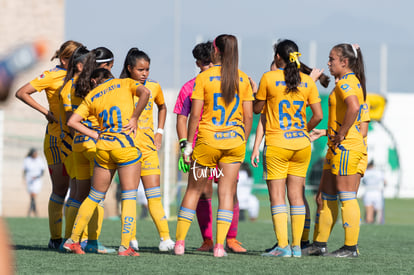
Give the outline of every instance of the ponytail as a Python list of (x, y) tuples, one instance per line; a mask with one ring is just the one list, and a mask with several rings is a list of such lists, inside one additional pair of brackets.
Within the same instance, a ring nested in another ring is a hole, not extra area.
[(82, 44), (78, 42), (71, 40), (67, 40), (69, 41), (64, 42), (60, 47), (55, 53), (52, 57), (51, 60), (52, 61), (57, 58), (62, 59), (69, 59), (73, 53), (78, 47), (82, 46)]
[(99, 68), (103, 64), (108, 64), (113, 62), (113, 53), (108, 49), (104, 47), (99, 47), (93, 50), (92, 50), (86, 55), (83, 69), (78, 78), (76, 83), (75, 94), (77, 97), (84, 98), (89, 92), (93, 88), (91, 85), (91, 76), (95, 69)]
[(215, 51), (217, 51), (221, 58), (221, 90), (226, 105), (230, 104), (233, 100), (236, 94), (239, 90), (239, 83), (238, 60), (238, 46), (236, 37), (232, 35), (220, 35), (214, 40), (213, 45)]
[(75, 74), (79, 72), (77, 66), (78, 62), (83, 64), (89, 51), (85, 46), (79, 46), (73, 53), (70, 59), (69, 58), (67, 73), (64, 79), (64, 83), (62, 87), (64, 87), (67, 82), (73, 78)]
[(366, 82), (364, 64), (361, 48), (357, 45), (348, 44), (342, 43), (344, 44), (339, 44), (333, 47), (337, 52), (340, 58), (347, 58), (349, 67), (358, 79), (361, 85), (363, 91), (364, 101), (366, 100)]
[(298, 57), (302, 54), (299, 53), (298, 46), (293, 41), (289, 40), (284, 40), (274, 45), (275, 57), (278, 55), (284, 61), (285, 65), (284, 72), (286, 87), (286, 93), (295, 92), (299, 91), (297, 87), (301, 84), (300, 70), (301, 64)]

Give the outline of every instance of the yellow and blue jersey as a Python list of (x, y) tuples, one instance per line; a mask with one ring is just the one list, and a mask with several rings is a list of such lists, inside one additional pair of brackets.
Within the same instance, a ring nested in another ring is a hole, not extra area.
[[(73, 139), (72, 148), (73, 152), (82, 152), (88, 149), (95, 148), (96, 146), (96, 141), (92, 138), (86, 135), (82, 134), (75, 130), (75, 134)], [(74, 112), (82, 102), (84, 99), (75, 95), (76, 82), (72, 88), (70, 97), (71, 101), (70, 111)], [(98, 131), (99, 125), (97, 118), (93, 115), (89, 115), (88, 118), (83, 120), (82, 123), (89, 128)], [(69, 106), (68, 109), (69, 111)]]
[[(49, 109), (53, 114), (59, 122), (59, 113), (60, 115), (59, 106), (59, 93), (62, 87), (64, 79), (66, 75), (67, 71), (59, 66), (57, 66), (50, 70), (44, 72), (38, 77), (30, 82), (32, 87), (39, 92), (45, 90), (47, 98), (49, 105)], [(53, 136), (60, 138), (61, 131), (59, 123), (51, 123), (49, 122), (47, 126), (46, 133)]]
[(79, 115), (86, 119), (93, 114), (98, 120), (100, 134), (96, 145), (97, 149), (106, 150), (110, 150), (128, 147), (135, 147), (133, 134), (128, 134), (122, 131), (122, 127), (126, 125), (131, 117), (135, 108), (134, 101), (134, 97), (136, 90), (140, 83), (128, 78), (124, 79), (114, 79), (112, 78), (99, 85), (86, 96), (74, 113)]
[(226, 105), (221, 91), (221, 66), (216, 65), (198, 75), (195, 82), (193, 93), (191, 98), (204, 101), (202, 117), (198, 127), (197, 144), (206, 144), (218, 149), (230, 149), (238, 147), (246, 142), (245, 131), (243, 120), (243, 101), (253, 101), (252, 89), (247, 75), (243, 72), (239, 70), (239, 90), (230, 104)]
[(356, 96), (359, 102), (360, 108), (359, 114), (340, 145), (340, 149), (349, 150), (353, 150), (366, 153), (366, 149), (364, 145), (363, 138), (359, 130), (359, 125), (361, 121), (361, 111), (364, 107), (364, 102), (363, 91), (359, 81), (354, 73), (348, 73), (342, 77), (337, 83), (334, 89), (329, 96), (329, 107), (328, 130), (328, 146), (333, 147), (330, 138), (336, 135), (344, 120), (347, 106), (344, 100), (350, 96)]
[[(165, 103), (163, 93), (161, 87), (159, 83), (151, 79), (147, 79), (143, 85), (150, 91), (150, 96), (147, 104), (145, 108), (142, 112), (139, 118), (138, 125), (139, 131), (137, 134), (135, 141), (137, 146), (141, 151), (143, 153), (150, 151), (156, 151), (156, 148), (154, 144), (154, 128), (153, 113), (154, 103), (158, 105), (162, 105)], [(138, 102), (139, 98), (134, 96), (135, 104)]]
[(258, 91), (256, 95), (256, 100), (265, 100), (264, 114), (266, 115), (265, 138), (266, 145), (270, 145), (292, 150), (300, 150), (310, 145), (310, 140), (307, 128), (306, 108), (307, 104), (314, 104), (321, 101), (316, 85), (310, 76), (300, 73), (301, 81), (298, 87), (298, 91), (294, 92), (286, 93), (286, 87), (285, 78), (283, 70), (279, 69), (265, 73), (261, 79)]

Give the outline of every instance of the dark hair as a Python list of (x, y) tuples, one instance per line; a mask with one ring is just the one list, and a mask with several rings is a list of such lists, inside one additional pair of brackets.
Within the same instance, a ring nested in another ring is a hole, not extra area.
[[(344, 44), (339, 44), (333, 47), (334, 50), (338, 52), (338, 56), (339, 55), (341, 60), (344, 58), (348, 59), (348, 65), (350, 69), (353, 71), (360, 82), (363, 91), (364, 101), (366, 100), (366, 81), (364, 69), (364, 65), (362, 53), (359, 47), (355, 47), (350, 44), (348, 44), (342, 43)], [(355, 55), (354, 48), (356, 52), (356, 54)]]
[[(319, 78), (319, 81), (324, 88), (327, 88), (330, 82), (330, 78), (326, 74), (322, 73)], [(300, 67), (300, 71), (308, 75), (312, 72), (312, 68), (309, 67), (305, 64), (301, 62), (300, 61), (301, 66)]]
[(34, 148), (30, 148), (29, 153), (28, 151), (27, 157), (29, 157), (33, 158), (33, 154), (38, 151)]
[(295, 52), (299, 52), (298, 45), (297, 47), (296, 43), (290, 40), (284, 40), (279, 42), (274, 45), (275, 59), (278, 54), (285, 63), (284, 73), (286, 86), (286, 91), (287, 93), (291, 92), (295, 92), (299, 91), (297, 87), (300, 85), (301, 79), (299, 71), (298, 64), (294, 61), (295, 62), (290, 61), (290, 54)]
[(238, 49), (237, 38), (232, 35), (223, 34), (218, 36), (213, 43), (214, 48), (218, 51), (221, 61), (221, 90), (226, 105), (230, 104), (233, 100), (235, 95), (239, 90), (239, 83), (238, 60)]
[[(91, 85), (92, 89), (103, 83), (106, 79), (113, 78), (115, 78), (114, 77), (110, 71), (104, 68), (98, 68), (93, 71), (91, 75)], [(92, 79), (94, 79), (96, 83), (94, 83), (93, 84)]]
[(128, 71), (128, 66), (135, 67), (137, 60), (143, 59), (149, 63), (150, 63), (150, 59), (148, 55), (144, 52), (135, 47), (129, 50), (125, 59), (123, 69), (120, 75), (120, 78), (126, 78), (131, 77), (131, 74), (129, 70)]
[(207, 65), (211, 63), (212, 62), (211, 57), (212, 46), (212, 42), (208, 41), (206, 42), (197, 44), (192, 51), (193, 57), (198, 61), (202, 61), (200, 62), (204, 65)]
[(91, 79), (92, 72), (96, 69), (102, 64), (113, 62), (113, 53), (108, 49), (104, 47), (98, 47), (98, 48), (91, 50), (87, 55), (84, 63), (84, 67), (77, 80), (75, 90), (75, 94), (77, 97), (84, 98), (89, 92), (92, 88), (90, 79)]
[(73, 53), (70, 59), (69, 58), (67, 73), (64, 79), (64, 83), (62, 87), (64, 87), (67, 82), (73, 78), (75, 74), (79, 72), (77, 66), (78, 63), (84, 63), (87, 55), (89, 52), (85, 46), (79, 46)]

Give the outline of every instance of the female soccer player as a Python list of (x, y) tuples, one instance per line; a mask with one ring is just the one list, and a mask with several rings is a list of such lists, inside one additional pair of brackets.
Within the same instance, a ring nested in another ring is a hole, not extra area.
[[(189, 165), (184, 163), (183, 152), (187, 142), (187, 122), (191, 109), (191, 97), (195, 81), (195, 77), (183, 85), (178, 96), (174, 110), (177, 115), (177, 126), (176, 124), (178, 138), (180, 142), (181, 154), (179, 161), (179, 169), (185, 173), (189, 171)], [(197, 205), (196, 214), (203, 240), (202, 246), (196, 250), (201, 251), (212, 251), (214, 247), (213, 238), (212, 220), (213, 222), (211, 200), (213, 192), (213, 187), (212, 185), (213, 177), (210, 177), (202, 193)], [(238, 228), (239, 207), (236, 193), (235, 197), (233, 213), (233, 218), (226, 240), (226, 245), (227, 249), (237, 253), (238, 252), (246, 252), (246, 249), (242, 247), (240, 242), (236, 239)], [(196, 64), (202, 72), (213, 66), (211, 59), (211, 53), (212, 43), (210, 42), (196, 44), (192, 52), (193, 56), (196, 60)], [(192, 144), (194, 148), (197, 134), (196, 134)]]
[[(264, 127), (262, 126), (266, 124), (266, 118), (262, 110), (262, 112), (256, 131), (256, 135), (251, 157), (251, 163), (253, 167), (257, 167), (260, 159), (260, 155), (259, 148), (263, 138), (264, 134)], [(330, 80), (328, 76), (323, 73), (323, 69), (311, 68), (306, 65), (302, 62), (300, 62), (300, 68), (299, 68), (301, 72), (309, 75), (313, 79), (315, 83), (319, 80), (322, 86), (326, 88), (328, 87)], [(305, 206), (306, 211), (305, 222), (304, 228), (301, 240), (301, 250), (310, 245), (309, 238), (310, 226), (311, 222), (309, 205), (306, 198), (304, 190), (303, 194), (304, 194), (303, 198)], [(270, 66), (270, 71), (275, 71), (278, 69), (274, 60), (273, 60)], [(277, 247), (278, 243), (276, 242), (273, 247), (265, 249), (265, 252), (269, 252)], [(305, 191), (305, 184), (303, 187)]]
[[(81, 103), (84, 98), (94, 86), (90, 81), (85, 81), (97, 67), (103, 67), (111, 68), (113, 63), (113, 55), (111, 51), (104, 47), (98, 47), (90, 52), (84, 47), (79, 47), (74, 53), (71, 58), (67, 74), (65, 79), (66, 83), (61, 92), (63, 113), (62, 117), (66, 117), (66, 122), (72, 114)], [(71, 200), (66, 212), (66, 217), (65, 240), (70, 237), (75, 219), (80, 205), (89, 193), (91, 184), (90, 180), (92, 176), (96, 149), (95, 141), (89, 137), (76, 132), (70, 134), (72, 138), (70, 144), (73, 152), (71, 156), (74, 168), (74, 173), (76, 177), (76, 184), (71, 185), (70, 198)], [(114, 251), (103, 246), (98, 241), (102, 226), (104, 211), (103, 204), (101, 200), (87, 228), (81, 238), (87, 241), (85, 252), (100, 253), (109, 253)], [(88, 127), (95, 130), (99, 127), (97, 120), (94, 116), (90, 116), (87, 120), (81, 121)], [(62, 122), (62, 128), (66, 128), (65, 134), (73, 130), (68, 128), (66, 124)], [(76, 85), (78, 81), (87, 85)]]
[[(140, 256), (129, 245), (132, 236), (132, 232), (136, 219), (136, 192), (141, 164), (141, 153), (137, 148), (134, 141), (139, 116), (147, 104), (150, 93), (143, 85), (131, 79), (114, 79), (111, 73), (105, 69), (96, 69), (92, 75), (91, 79), (102, 79), (101, 84), (95, 88), (87, 95), (68, 121), (68, 125), (83, 134), (97, 140), (95, 160), (91, 191), (81, 206), (75, 221), (71, 237), (64, 244), (65, 250), (80, 254), (84, 254), (79, 242), (80, 236), (88, 223), (99, 202), (103, 200), (116, 170), (118, 170), (122, 192), (122, 225), (121, 244), (118, 251), (119, 256)], [(86, 119), (92, 114), (98, 119), (99, 127), (99, 133), (82, 124), (82, 120)], [(133, 95), (139, 96), (139, 101), (134, 108)]]
[[(327, 255), (335, 257), (359, 257), (357, 245), (359, 233), (360, 211), (356, 196), (362, 171), (361, 165), (367, 152), (361, 129), (361, 115), (366, 97), (366, 89), (363, 58), (359, 46), (348, 44), (337, 44), (330, 52), (328, 65), (331, 73), (338, 81), (334, 89), (329, 96), (329, 117), (327, 130), (315, 130), (313, 139), (323, 135), (328, 135), (328, 150), (325, 161), (325, 165), (320, 185), (322, 203), (317, 230), (314, 243), (307, 251), (310, 255)], [(341, 210), (343, 226), (345, 231), (345, 245), (332, 253), (327, 254), (327, 242), (338, 214), (337, 196), (342, 204)]]
[(245, 156), (246, 140), (250, 133), (252, 121), (252, 89), (247, 75), (238, 69), (238, 49), (236, 36), (223, 34), (217, 37), (213, 42), (214, 52), (212, 58), (215, 66), (203, 72), (197, 76), (192, 97), (192, 104), (187, 137), (187, 141), (193, 141), (198, 126), (198, 132), (196, 144), (193, 153), (192, 142), (188, 142), (184, 151), (184, 159), (187, 163), (191, 163), (188, 186), (179, 211), (176, 235), (176, 244), (174, 250), (176, 255), (183, 255), (185, 251), (185, 238), (192, 221), (199, 198), (207, 183), (209, 174), (215, 174), (218, 178), (218, 192), (219, 204), (217, 216), (217, 224), (216, 243), (213, 250), (215, 257), (222, 257), (226, 255), (223, 245), (233, 217), (233, 199), (236, 192), (238, 171)]
[[(49, 227), (51, 236), (48, 247), (52, 249), (58, 249), (62, 241), (62, 222), (64, 201), (69, 185), (69, 178), (62, 162), (60, 147), (62, 141), (60, 137), (61, 131), (59, 123), (59, 92), (62, 86), (69, 60), (72, 54), (81, 44), (75, 41), (69, 40), (62, 44), (60, 48), (55, 54), (52, 59), (58, 58), (61, 64), (50, 70), (46, 71), (37, 78), (26, 84), (16, 92), (16, 97), (34, 109), (43, 114), (48, 121), (44, 142), (44, 151), (48, 165), (52, 183), (52, 193), (49, 200), (48, 212), (49, 220)], [(36, 91), (40, 92), (45, 90), (50, 108), (46, 108), (38, 103), (31, 95)]]
[[(276, 235), (278, 242), (278, 246), (262, 256), (291, 257), (301, 257), (300, 243), (305, 221), (305, 207), (303, 199), (303, 188), (311, 154), (311, 149), (308, 131), (312, 130), (322, 119), (322, 110), (318, 91), (314, 82), (311, 77), (300, 72), (299, 52), (296, 44), (289, 40), (284, 40), (275, 45), (275, 62), (279, 70), (269, 72), (264, 74), (261, 80), (254, 105), (254, 113), (261, 113), (264, 106), (266, 105), (264, 113), (266, 118), (265, 135), (266, 146), (264, 150), (264, 174), (268, 185), (271, 204), (272, 218)], [(288, 211), (285, 200), (286, 188), (287, 188), (292, 224), (292, 248), (288, 244), (287, 215)], [(306, 124), (306, 104), (309, 104), (313, 114), (310, 120)]]
[[(146, 53), (136, 48), (131, 48), (126, 56), (123, 69), (120, 78), (130, 78), (144, 85), (151, 93), (150, 98), (138, 121), (138, 126), (139, 130), (135, 139), (136, 144), (142, 153), (141, 178), (145, 190), (145, 194), (148, 201), (148, 209), (153, 220), (157, 228), (160, 238), (159, 251), (169, 251), (173, 249), (175, 244), (170, 237), (168, 224), (162, 204), (161, 200), (159, 160), (157, 151), (161, 148), (162, 142), (163, 131), (165, 123), (167, 110), (162, 90), (160, 84), (153, 80), (148, 78), (150, 67), (150, 58)], [(153, 109), (154, 103), (158, 106), (158, 126), (154, 136)], [(136, 242), (132, 242), (132, 246), (137, 250), (138, 246)], [(135, 103), (139, 99), (135, 97)], [(133, 238), (135, 238), (135, 232), (133, 232)]]

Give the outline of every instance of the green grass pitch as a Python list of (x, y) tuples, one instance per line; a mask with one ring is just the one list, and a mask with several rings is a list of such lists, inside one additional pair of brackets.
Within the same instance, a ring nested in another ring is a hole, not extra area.
[[(197, 252), (201, 239), (197, 223), (194, 221), (187, 236), (186, 243), (186, 254), (182, 256), (158, 252), (159, 238), (152, 220), (138, 220), (137, 229), (141, 257), (119, 257), (115, 255), (99, 255), (95, 254), (77, 255), (60, 253), (47, 249), (48, 238), (48, 221), (43, 218), (6, 218), (14, 247), (17, 274), (217, 274), (221, 273), (232, 274), (390, 274), (414, 274), (414, 260), (411, 250), (414, 246), (414, 199), (398, 199), (386, 200), (385, 225), (362, 225), (359, 240), (360, 258), (343, 259), (320, 257), (282, 258), (267, 258), (260, 256), (264, 249), (273, 245), (275, 240), (268, 202), (264, 196), (261, 201), (261, 214), (256, 222), (240, 221), (238, 238), (249, 251), (245, 254), (231, 254), (227, 257), (217, 259), (210, 253)], [(100, 241), (107, 246), (117, 248), (120, 242), (120, 221), (105, 219)], [(343, 244), (343, 230), (337, 222), (328, 244), (329, 250), (335, 250)], [(171, 235), (174, 239), (176, 222), (171, 220), (170, 225)]]

